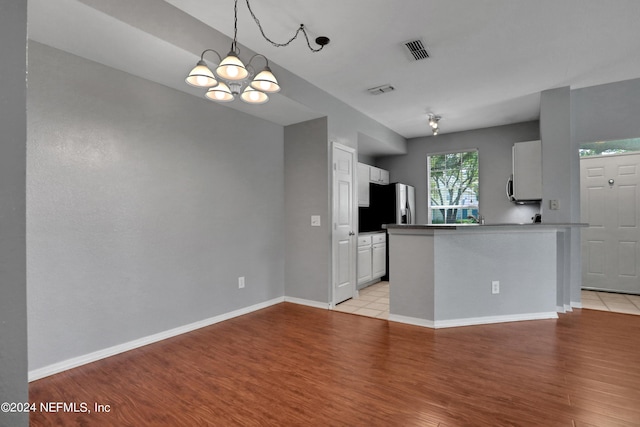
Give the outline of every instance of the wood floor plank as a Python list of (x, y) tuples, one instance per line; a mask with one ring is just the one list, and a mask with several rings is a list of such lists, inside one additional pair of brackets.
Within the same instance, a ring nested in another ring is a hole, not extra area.
[(638, 370), (640, 363), (640, 317), (584, 309), (561, 315), (559, 319), (475, 326), (436, 330), (284, 303), (30, 383), (30, 402), (86, 402), (92, 410), (95, 403), (110, 405), (109, 413), (32, 412), (31, 426), (270, 426), (477, 426), (640, 426), (640, 376)]

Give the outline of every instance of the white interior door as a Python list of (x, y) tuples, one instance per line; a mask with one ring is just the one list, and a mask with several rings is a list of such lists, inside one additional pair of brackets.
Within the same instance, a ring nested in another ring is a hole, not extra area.
[(356, 241), (355, 232), (356, 228), (355, 205), (355, 189), (354, 185), (355, 150), (337, 143), (333, 143), (333, 224), (332, 235), (333, 269), (333, 305), (337, 304), (354, 296), (356, 287), (356, 271), (355, 267), (356, 259)]
[(582, 221), (590, 225), (582, 231), (583, 281), (584, 288), (640, 294), (640, 278), (639, 274), (640, 262), (640, 199), (639, 195), (640, 173), (640, 154), (581, 158), (581, 209)]

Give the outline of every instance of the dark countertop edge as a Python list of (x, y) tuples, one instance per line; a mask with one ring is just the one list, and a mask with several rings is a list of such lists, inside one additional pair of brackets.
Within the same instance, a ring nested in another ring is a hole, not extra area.
[(387, 232), (383, 229), (376, 231), (360, 232), (356, 233), (360, 236), (372, 235), (374, 234), (385, 233)]
[(383, 225), (383, 228), (390, 230), (462, 230), (494, 228), (525, 228), (529, 229), (540, 228), (561, 228), (584, 227), (588, 227), (588, 223), (501, 223), (497, 224), (454, 224), (450, 225), (434, 224), (418, 224), (414, 225), (400, 224), (389, 224)]

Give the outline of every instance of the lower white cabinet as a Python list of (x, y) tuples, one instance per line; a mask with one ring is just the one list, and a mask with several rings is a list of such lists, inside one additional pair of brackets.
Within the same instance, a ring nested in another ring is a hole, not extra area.
[(371, 235), (358, 237), (357, 261), (357, 275), (358, 279), (357, 281), (358, 285), (368, 282), (372, 280), (372, 253)]
[(382, 232), (358, 237), (357, 266), (358, 285), (360, 285), (379, 279), (386, 274), (386, 233)]
[(372, 241), (372, 279), (376, 279), (380, 278), (386, 274), (386, 243), (385, 234), (381, 234), (380, 236), (376, 235), (373, 237), (382, 237), (381, 241), (375, 242)]

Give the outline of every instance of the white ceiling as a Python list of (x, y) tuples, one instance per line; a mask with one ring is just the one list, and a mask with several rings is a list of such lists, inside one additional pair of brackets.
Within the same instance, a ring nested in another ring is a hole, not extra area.
[[(301, 0), (253, 0), (251, 5), (269, 37), (279, 42), (287, 40), (302, 22), (306, 25), (312, 40), (321, 35), (330, 36), (331, 42), (321, 53), (311, 53), (302, 38), (285, 48), (275, 48), (262, 38), (246, 7), (245, 0), (238, 0), (238, 41), (407, 138), (429, 135), (426, 113), (433, 112), (442, 116), (441, 133), (466, 130), (537, 119), (539, 114), (539, 95), (542, 90), (565, 86), (577, 88), (640, 77), (640, 0), (324, 0), (320, 2)], [(233, 32), (233, 0), (144, 0), (29, 0), (29, 32), (32, 39), (196, 95), (202, 94), (184, 85), (184, 75), (192, 65), (194, 52), (199, 52), (202, 41), (189, 43), (208, 30), (204, 24), (231, 37)], [(247, 109), (240, 102), (230, 106), (284, 125), (316, 117), (317, 113), (284, 96), (277, 96), (259, 109)], [(431, 57), (419, 62), (410, 62), (402, 44), (417, 37), (423, 40)], [(381, 95), (370, 95), (366, 89), (390, 83), (397, 90)], [(208, 46), (225, 53), (227, 46)]]

